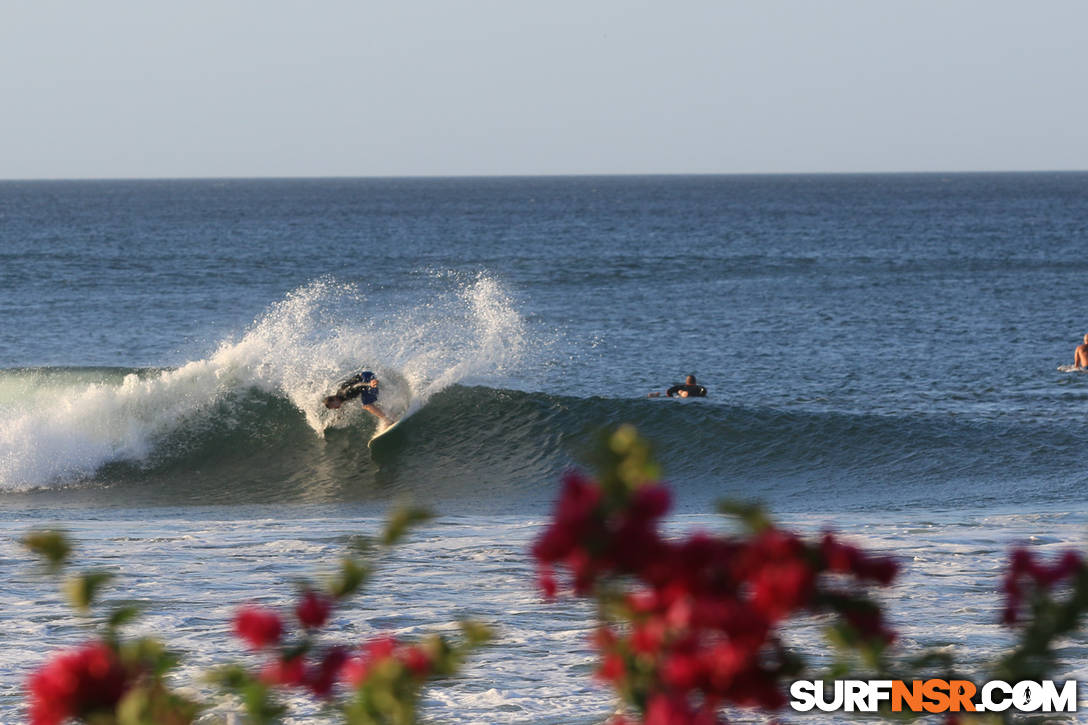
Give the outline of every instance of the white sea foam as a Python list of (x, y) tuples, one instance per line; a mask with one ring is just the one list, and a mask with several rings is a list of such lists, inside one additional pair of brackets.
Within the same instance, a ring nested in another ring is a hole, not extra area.
[(383, 381), (381, 403), (395, 415), (412, 403), (419, 405), (452, 383), (504, 374), (514, 366), (527, 348), (525, 328), (509, 294), (498, 281), (483, 274), (468, 280), (452, 274), (431, 274), (412, 301), (399, 308), (377, 311), (359, 288), (326, 277), (295, 290), (273, 305), (240, 338), (223, 341), (211, 356), (165, 371), (102, 376), (90, 382), (86, 370), (67, 374), (0, 373), (0, 490), (17, 490), (68, 482), (91, 474), (108, 461), (147, 461), (164, 437), (186, 426), (198, 425), (217, 405), (255, 389), (290, 400), (317, 434), (356, 419), (359, 411), (331, 414), (319, 402), (347, 374), (362, 367), (374, 370)]

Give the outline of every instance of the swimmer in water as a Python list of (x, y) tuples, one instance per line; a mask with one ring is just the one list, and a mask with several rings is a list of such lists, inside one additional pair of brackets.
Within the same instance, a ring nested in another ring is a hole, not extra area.
[[(664, 392), (667, 397), (707, 397), (707, 391), (705, 387), (698, 384), (694, 375), (686, 375), (685, 383), (674, 385)], [(661, 392), (652, 392), (647, 397), (661, 397)]]
[(1084, 343), (1076, 347), (1074, 355), (1074, 367), (1081, 369), (1088, 368), (1088, 333), (1084, 337)]

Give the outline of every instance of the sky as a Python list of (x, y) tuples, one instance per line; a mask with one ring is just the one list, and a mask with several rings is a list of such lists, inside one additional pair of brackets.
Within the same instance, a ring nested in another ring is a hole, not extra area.
[(632, 0), (385, 0), (190, 0), (174, 3), (121, 0), (6, 0), (0, 7), (0, 179), (698, 173), (773, 173), (1052, 170), (1088, 169), (1088, 4), (1080, 0), (677, 0), (669, 3)]

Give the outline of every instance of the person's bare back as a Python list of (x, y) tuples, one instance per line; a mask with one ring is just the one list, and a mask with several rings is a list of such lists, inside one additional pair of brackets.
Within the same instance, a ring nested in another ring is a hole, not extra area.
[(1084, 343), (1078, 346), (1075, 350), (1075, 355), (1074, 366), (1080, 368), (1088, 368), (1088, 333), (1084, 337)]

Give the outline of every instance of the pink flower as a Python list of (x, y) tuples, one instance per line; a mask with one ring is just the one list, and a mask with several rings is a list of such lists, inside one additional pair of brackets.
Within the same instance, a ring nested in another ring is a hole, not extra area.
[(302, 686), (306, 680), (306, 666), (302, 654), (288, 659), (278, 658), (265, 666), (261, 673), (261, 680), (267, 684), (283, 686)]
[(635, 628), (630, 637), (631, 648), (634, 652), (644, 654), (656, 654), (663, 644), (665, 637), (665, 625), (660, 619), (653, 619)]
[(880, 609), (856, 608), (843, 612), (844, 620), (862, 636), (867, 639), (881, 641), (887, 645), (896, 640), (896, 634), (885, 626)]
[(326, 595), (318, 593), (307, 589), (302, 595), (295, 609), (296, 617), (303, 626), (309, 628), (319, 628), (325, 625), (332, 609), (333, 601)]
[(400, 646), (392, 636), (382, 636), (368, 642), (363, 646), (363, 654), (349, 660), (345, 652), (337, 665), (339, 676), (353, 687), (357, 688), (363, 685), (375, 666), (384, 661), (392, 660), (400, 663), (412, 676), (422, 679), (427, 677), (433, 669), (434, 661), (428, 652), (420, 645)]
[(1003, 613), (1003, 622), (1009, 626), (1016, 624), (1019, 618), (1019, 612), (1024, 596), (1025, 581), (1041, 590), (1049, 590), (1054, 584), (1074, 576), (1086, 566), (1079, 554), (1074, 551), (1066, 551), (1053, 566), (1048, 567), (1045, 563), (1039, 562), (1030, 551), (1019, 547), (1011, 553), (1009, 568), (1005, 576), (1003, 587), (1006, 594), (1006, 603)]
[(254, 649), (262, 649), (268, 646), (277, 644), (282, 636), (283, 626), (279, 615), (273, 611), (254, 605), (249, 605), (240, 609), (234, 618), (234, 631), (237, 636), (244, 640)]
[(353, 687), (359, 687), (365, 682), (375, 664), (392, 657), (397, 647), (397, 641), (393, 636), (385, 635), (374, 638), (361, 646), (362, 652), (359, 656), (344, 660), (339, 676)]
[(812, 589), (814, 576), (809, 566), (801, 561), (796, 559), (771, 563), (763, 567), (753, 580), (752, 605), (771, 621), (778, 621), (806, 604)]
[(542, 564), (538, 565), (537, 578), (538, 586), (547, 600), (555, 600), (558, 590), (558, 584), (556, 580), (554, 568), (549, 564)]
[(699, 661), (693, 654), (685, 653), (678, 653), (670, 656), (665, 660), (662, 672), (662, 678), (667, 685), (680, 691), (685, 691), (695, 688), (699, 681), (702, 669)]
[(645, 725), (695, 725), (695, 715), (683, 699), (675, 696), (657, 695), (649, 702), (644, 720)]
[[(885, 627), (880, 608), (829, 587), (822, 574), (833, 573), (854, 579), (853, 585), (891, 584), (899, 566), (890, 558), (872, 556), (827, 534), (821, 541), (808, 541), (789, 531), (768, 526), (748, 535), (728, 536), (696, 533), (684, 539), (665, 540), (659, 531), (659, 520), (669, 510), (670, 496), (664, 485), (648, 484), (633, 489), (606, 477), (604, 485), (568, 472), (552, 522), (532, 548), (539, 567), (539, 587), (551, 597), (556, 589), (554, 566), (569, 575), (576, 595), (597, 597), (605, 605), (616, 602), (617, 628), (602, 627), (593, 639), (601, 658), (596, 677), (612, 684), (626, 702), (641, 711), (641, 719), (619, 716), (646, 725), (713, 725), (719, 722), (718, 710), (725, 705), (752, 706), (770, 710), (784, 706), (783, 684), (790, 660), (780, 641), (778, 626), (800, 610), (832, 611), (866, 638), (891, 642), (895, 635)], [(1036, 583), (1060, 580), (1085, 565), (1069, 556), (1053, 567), (1020, 566)], [(1010, 597), (1019, 592), (1019, 580), (1009, 579)]]
[(392, 657), (398, 645), (396, 638), (390, 635), (384, 635), (371, 640), (364, 645), (367, 658), (372, 661), (376, 661)]
[(55, 657), (40, 668), (29, 679), (31, 725), (58, 725), (68, 719), (97, 714), (112, 714), (131, 682), (113, 650), (103, 642), (94, 641)]
[(591, 531), (594, 517), (598, 510), (602, 494), (599, 485), (575, 472), (568, 472), (564, 477), (564, 487), (557, 505), (552, 524), (536, 542), (532, 550), (533, 555), (539, 562), (552, 563), (563, 559), (582, 544), (587, 531)]
[(635, 491), (631, 506), (632, 514), (637, 517), (649, 520), (658, 519), (668, 512), (671, 505), (671, 493), (666, 486), (658, 484), (656, 485), (646, 485), (639, 488)]
[(605, 682), (618, 683), (623, 680), (625, 673), (625, 665), (621, 656), (614, 653), (610, 653), (604, 657), (603, 661), (596, 673), (597, 677)]
[(831, 533), (826, 533), (822, 539), (820, 547), (828, 569), (834, 572), (850, 573), (863, 580), (873, 580), (885, 587), (895, 579), (899, 566), (892, 558), (868, 556), (856, 547), (839, 542)]
[(357, 688), (365, 682), (370, 672), (370, 664), (368, 660), (362, 657), (355, 657), (348, 660), (343, 666), (340, 673), (341, 679), (350, 684), (353, 688)]
[(399, 659), (405, 667), (417, 677), (426, 677), (429, 673), (432, 666), (432, 662), (431, 658), (422, 647), (416, 646), (404, 648), (399, 654)]
[(742, 650), (730, 642), (721, 642), (703, 651), (704, 665), (710, 680), (711, 687), (720, 692), (725, 692), (732, 686), (734, 679), (748, 664), (748, 657)]
[(314, 695), (321, 698), (328, 697), (337, 680), (341, 676), (348, 659), (347, 651), (341, 647), (331, 647), (318, 665), (307, 672), (305, 684)]

